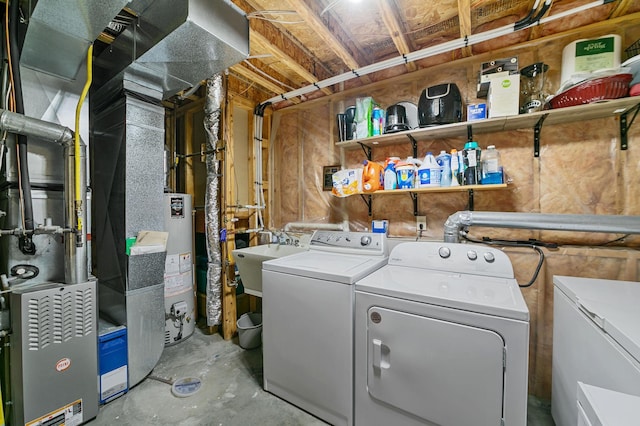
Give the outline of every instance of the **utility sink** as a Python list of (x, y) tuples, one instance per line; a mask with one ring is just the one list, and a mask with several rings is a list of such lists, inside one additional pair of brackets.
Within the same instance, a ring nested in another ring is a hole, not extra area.
[(262, 296), (262, 262), (268, 260), (282, 257), (302, 252), (308, 250), (308, 246), (283, 245), (275, 244), (267, 244), (232, 250), (232, 253), (244, 287), (245, 293), (260, 297)]

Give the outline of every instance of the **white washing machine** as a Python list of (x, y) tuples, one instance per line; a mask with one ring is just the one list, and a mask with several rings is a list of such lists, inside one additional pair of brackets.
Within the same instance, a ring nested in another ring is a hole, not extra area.
[(510, 260), (503, 251), (478, 245), (431, 242), (409, 242), (397, 245), (390, 253), (388, 265), (356, 283), (355, 342), (355, 425), (370, 426), (395, 425), (487, 426), (491, 425), (526, 426), (529, 324), (529, 312), (514, 276)]
[(385, 234), (329, 231), (317, 231), (312, 235), (309, 251), (263, 262), (263, 353), (264, 389), (320, 418), (333, 425), (353, 425), (353, 327), (354, 283), (386, 264), (388, 258)]
[(577, 408), (578, 410), (578, 426), (637, 426), (640, 418), (640, 396), (631, 395), (578, 382)]
[[(551, 410), (556, 426), (575, 426), (578, 421), (578, 382), (638, 397), (640, 393), (640, 291), (639, 282), (584, 278), (564, 276), (554, 276), (554, 310), (552, 376), (552, 401)], [(640, 420), (634, 418), (635, 424), (640, 424)]]

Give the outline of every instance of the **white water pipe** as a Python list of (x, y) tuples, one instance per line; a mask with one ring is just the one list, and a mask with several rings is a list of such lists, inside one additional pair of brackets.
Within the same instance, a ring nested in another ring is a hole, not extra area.
[(291, 222), (286, 224), (284, 228), (284, 232), (288, 232), (294, 229), (319, 230), (328, 230), (349, 231), (349, 225), (346, 221), (338, 224), (328, 223), (299, 222)]

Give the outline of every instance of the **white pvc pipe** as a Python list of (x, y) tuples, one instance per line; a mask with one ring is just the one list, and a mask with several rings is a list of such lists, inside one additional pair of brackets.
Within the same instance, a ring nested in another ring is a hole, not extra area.
[(349, 226), (347, 222), (339, 224), (325, 223), (301, 222), (290, 222), (285, 225), (284, 230), (286, 232), (290, 231), (293, 229), (321, 230), (330, 230), (347, 231), (349, 230)]

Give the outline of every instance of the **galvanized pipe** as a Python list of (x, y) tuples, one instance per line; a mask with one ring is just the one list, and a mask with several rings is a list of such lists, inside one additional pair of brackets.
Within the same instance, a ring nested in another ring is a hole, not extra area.
[(444, 242), (459, 242), (461, 229), (471, 226), (547, 230), (629, 234), (640, 234), (640, 216), (602, 215), (553, 214), (527, 213), (459, 211), (449, 216), (444, 225)]
[(0, 130), (5, 130), (8, 132), (23, 135), (30, 137), (35, 137), (60, 143), (68, 142), (74, 138), (74, 132), (67, 127), (26, 116), (22, 114), (12, 112), (4, 109), (0, 109)]

